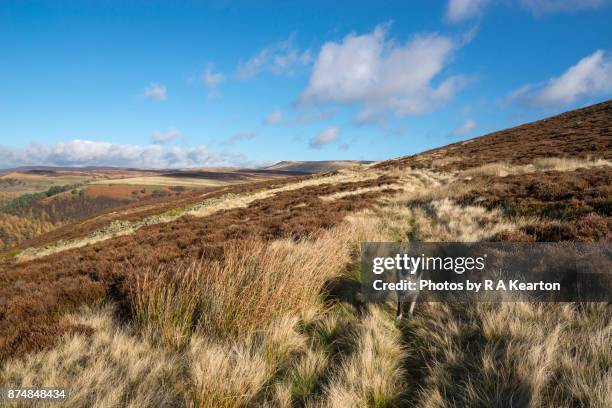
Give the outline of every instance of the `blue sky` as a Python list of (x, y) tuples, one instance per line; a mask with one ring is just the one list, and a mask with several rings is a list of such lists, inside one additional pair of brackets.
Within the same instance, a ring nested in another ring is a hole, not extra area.
[(608, 0), (515, 0), (385, 1), (286, 1), (282, 2), (224, 1), (47, 1), (2, 1), (0, 10), (0, 168), (31, 164), (68, 165), (107, 165), (153, 167), (254, 166), (282, 160), (383, 159), (410, 154), (608, 99), (612, 93), (612, 2)]

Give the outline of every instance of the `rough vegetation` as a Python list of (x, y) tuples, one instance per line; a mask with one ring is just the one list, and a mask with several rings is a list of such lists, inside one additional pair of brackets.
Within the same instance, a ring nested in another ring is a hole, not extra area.
[(482, 176), (467, 182), (478, 186), (470, 190), (460, 198), (460, 202), (480, 205), (490, 209), (499, 208), (509, 217), (532, 217), (538, 220), (520, 228), (525, 235), (522, 239), (542, 241), (577, 240), (584, 241), (597, 241), (611, 238), (612, 224), (612, 167), (606, 167), (560, 172), (549, 172), (501, 177)]
[[(333, 173), (196, 191), (187, 190), (116, 208), (59, 232), (61, 228), (30, 242), (52, 246), (58, 239), (80, 241), (114, 223), (124, 233), (78, 248), (65, 247), (27, 259), (7, 252), (0, 262), (0, 385), (71, 385), (71, 397), (65, 406), (290, 407), (443, 407), (452, 406), (609, 407), (612, 403), (612, 311), (609, 304), (543, 304), (529, 303), (479, 304), (419, 303), (412, 319), (395, 321), (391, 304), (365, 304), (359, 292), (359, 243), (366, 241), (410, 241), (565, 240), (610, 242), (610, 130), (612, 102), (608, 102), (422, 155)], [(147, 218), (159, 221), (142, 225)]]
[(612, 129), (609, 118), (612, 114), (612, 104), (608, 101), (599, 104), (572, 111), (556, 116), (466, 141), (456, 143), (420, 154), (379, 163), (374, 167), (381, 168), (406, 167), (419, 168), (436, 168), (441, 171), (468, 169), (492, 163), (507, 162), (514, 165), (533, 164), (536, 159), (549, 158), (584, 158), (591, 157), (607, 160), (612, 159)]
[(137, 201), (147, 201), (151, 198), (167, 197), (170, 193), (163, 191), (155, 190), (148, 194), (140, 189), (131, 188), (128, 192), (136, 194), (117, 194), (117, 190), (102, 195), (98, 186), (92, 187), (85, 187), (78, 185), (67, 185), (63, 186), (54, 186), (43, 192), (30, 193), (22, 194), (0, 207), (0, 249), (7, 250), (22, 242), (36, 237), (64, 225), (79, 221), (120, 206)]

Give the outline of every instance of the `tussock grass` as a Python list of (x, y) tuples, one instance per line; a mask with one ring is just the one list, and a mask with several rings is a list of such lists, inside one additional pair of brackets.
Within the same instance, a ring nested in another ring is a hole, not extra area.
[(317, 237), (296, 242), (291, 240), (279, 240), (269, 243), (258, 240), (237, 241), (225, 247), (223, 261), (197, 263), (170, 271), (166, 269), (149, 270), (142, 273), (136, 273), (130, 287), (132, 312), (137, 321), (144, 327), (158, 331), (165, 342), (175, 348), (180, 348), (189, 342), (190, 335), (195, 331), (211, 337), (228, 338), (248, 336), (269, 328), (271, 324), (281, 322), (289, 316), (297, 316), (304, 311), (320, 303), (320, 296), (329, 282), (344, 275), (360, 240), (364, 240), (376, 232), (376, 224), (370, 224), (362, 217), (361, 222), (345, 223), (341, 227), (324, 232)]
[(497, 210), (490, 211), (482, 207), (476, 206), (460, 206), (447, 199), (443, 199), (425, 203), (412, 207), (412, 227), (410, 234), (412, 240), (436, 242), (446, 241), (465, 242), (475, 242), (485, 240), (502, 231), (516, 229), (521, 220), (510, 221), (504, 218), (502, 213)]
[[(54, 350), (30, 355), (24, 360), (12, 360), (0, 368), (0, 383), (16, 387), (30, 387), (43, 386), (68, 388), (70, 392), (69, 400), (61, 406), (72, 407), (115, 407), (180, 406), (184, 404), (184, 386), (188, 381), (183, 360), (178, 356), (155, 346), (145, 338), (130, 335), (128, 330), (120, 328), (113, 318), (113, 309), (106, 307), (99, 310), (85, 310), (79, 314), (68, 316), (73, 322), (92, 327), (96, 331), (90, 336), (79, 334), (66, 336)], [(40, 406), (34, 402), (31, 406)]]
[(463, 171), (462, 174), (464, 176), (487, 176), (485, 175), (503, 177), (512, 174), (520, 174), (525, 173), (527, 169), (523, 166), (518, 166), (503, 162), (497, 162), (495, 163), (489, 163), (481, 166), (468, 169)]
[(202, 330), (210, 335), (227, 336), (241, 336), (260, 330), (281, 317), (291, 313), (297, 313), (317, 302), (326, 283), (340, 276), (350, 260), (350, 235), (334, 230), (324, 234), (318, 240), (307, 240), (296, 243), (289, 240), (281, 240), (268, 245), (258, 241), (247, 241), (228, 248), (225, 253), (226, 262), (203, 265), (202, 294)]
[(52, 350), (31, 355), (24, 360), (13, 360), (0, 367), (0, 383), (15, 386), (48, 386), (69, 387), (70, 393), (67, 407), (138, 407), (153, 406), (194, 407), (240, 407), (256, 405), (257, 401), (263, 401), (270, 382), (278, 373), (307, 351), (306, 338), (296, 331), (297, 318), (283, 319), (261, 333), (249, 337), (224, 340), (196, 335), (180, 350), (152, 340), (149, 332), (122, 325), (114, 319), (114, 309), (107, 306), (100, 309), (87, 309), (66, 318), (73, 322), (94, 328), (92, 335), (74, 334), (65, 336), (61, 344)]
[(612, 162), (604, 159), (578, 158), (562, 157), (551, 157), (547, 158), (538, 158), (534, 160), (532, 164), (522, 165), (513, 165), (506, 162), (500, 162), (490, 163), (465, 170), (460, 174), (463, 176), (493, 176), (504, 177), (510, 175), (515, 175), (545, 171), (573, 171), (579, 169), (587, 169), (606, 166), (612, 166)]
[[(529, 220), (519, 219), (509, 220), (503, 216), (502, 212), (497, 210), (489, 210), (479, 206), (459, 205), (447, 198), (433, 200), (429, 199), (404, 200), (400, 198), (391, 204), (371, 212), (364, 212), (361, 217), (348, 217), (349, 222), (358, 222), (362, 225), (369, 225), (371, 230), (377, 230), (379, 241), (388, 241), (407, 242), (412, 241), (435, 242), (474, 242), (488, 239), (501, 231), (515, 230)], [(370, 237), (377, 237), (376, 233), (371, 233)]]
[(290, 387), (291, 396), (299, 401), (307, 401), (310, 396), (314, 395), (319, 385), (322, 376), (329, 363), (328, 356), (323, 349), (309, 349), (305, 355), (298, 361), (293, 370), (289, 374)]
[[(434, 168), (446, 166), (460, 162), (466, 159), (463, 158), (463, 157), (447, 155), (448, 156), (442, 156), (442, 157), (431, 160), (431, 167)], [(432, 157), (435, 155), (431, 155)]]
[(408, 347), (410, 371), (420, 373), (420, 386), (412, 396), (413, 405), (421, 407), (472, 406), (519, 406), (542, 407), (577, 406), (608, 407), (611, 402), (612, 375), (610, 371), (612, 335), (612, 315), (607, 304), (587, 304), (582, 307), (572, 304), (535, 304), (518, 302), (514, 303), (465, 305), (424, 304), (414, 320), (404, 322), (404, 337)]
[(196, 263), (174, 271), (162, 268), (154, 270), (150, 269), (140, 274), (135, 274), (130, 287), (132, 312), (136, 320), (145, 328), (160, 334), (164, 342), (174, 348), (180, 349), (188, 344), (197, 318), (200, 292), (201, 270)]
[(340, 371), (334, 376), (326, 390), (326, 400), (325, 405), (331, 407), (385, 407), (396, 406), (405, 387), (402, 365), (406, 353), (401, 344), (401, 334), (388, 314), (378, 307), (370, 307), (358, 330), (358, 337), (355, 352), (343, 363)]
[(566, 157), (563, 158), (559, 157), (552, 157), (548, 158), (539, 158), (534, 160), (533, 166), (539, 171), (547, 171), (551, 170), (558, 171), (572, 171), (583, 168), (586, 169), (606, 166), (608, 167), (612, 167), (612, 162), (604, 159), (598, 159), (586, 158), (586, 159)]
[(270, 324), (268, 328), (264, 332), (259, 334), (261, 346), (261, 351), (267, 364), (268, 370), (271, 374), (275, 374), (282, 370), (287, 368), (287, 363), (294, 357), (303, 353), (307, 350), (307, 339), (297, 331), (299, 321), (297, 317), (287, 315)]
[(339, 192), (327, 195), (320, 196), (319, 198), (324, 201), (332, 201), (349, 196), (357, 195), (369, 192), (379, 191), (401, 187), (397, 184), (385, 184), (383, 185), (374, 187), (370, 187), (360, 188), (349, 191)]
[(233, 343), (217, 344), (198, 339), (194, 339), (191, 344), (190, 351), (190, 358), (193, 363), (191, 369), (194, 386), (193, 401), (195, 406), (203, 408), (214, 407), (228, 408), (233, 407), (244, 407), (256, 397), (268, 379), (267, 365), (264, 357), (250, 344), (244, 344), (240, 342)]

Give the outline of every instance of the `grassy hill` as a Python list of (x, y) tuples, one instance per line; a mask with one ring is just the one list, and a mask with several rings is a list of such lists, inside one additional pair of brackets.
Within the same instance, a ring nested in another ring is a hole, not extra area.
[[(0, 270), (0, 384), (71, 385), (71, 406), (352, 406), (384, 407), (389, 406), (584, 406), (611, 406), (612, 308), (606, 303), (574, 304), (503, 303), (461, 304), (421, 303), (412, 318), (396, 322), (391, 304), (365, 304), (359, 292), (359, 247), (365, 241), (475, 242), (480, 241), (561, 241), (609, 242), (612, 237), (612, 102), (607, 102), (420, 154), (365, 166), (354, 166), (324, 173), (218, 185), (122, 204), (24, 242), (1, 256)], [(281, 171), (314, 168), (282, 163), (269, 170)]]
[[(62, 227), (66, 230), (84, 230), (81, 224), (109, 213), (111, 218), (116, 217), (117, 212), (131, 212), (146, 208), (155, 212), (162, 206), (172, 206), (180, 199), (187, 199), (204, 191), (221, 187), (268, 180), (290, 176), (297, 173), (289, 171), (235, 169), (177, 170), (143, 170), (93, 167), (87, 168), (36, 167), (13, 169), (0, 177), (0, 251), (12, 249), (26, 240), (35, 239), (46, 233), (56, 231), (55, 235), (47, 235), (43, 239), (52, 240), (61, 235)], [(36, 245), (36, 240), (24, 245)]]
[(318, 173), (322, 173), (345, 169), (364, 164), (369, 164), (369, 161), (343, 160), (338, 160), (336, 161), (282, 161), (265, 168), (267, 170), (299, 172), (309, 174)]

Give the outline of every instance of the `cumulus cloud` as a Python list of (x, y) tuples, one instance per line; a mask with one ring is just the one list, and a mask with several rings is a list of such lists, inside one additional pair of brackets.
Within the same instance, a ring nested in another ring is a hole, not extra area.
[(337, 140), (341, 131), (336, 127), (332, 126), (325, 129), (315, 137), (312, 138), (309, 143), (310, 147), (315, 148), (319, 148), (325, 145), (333, 142)]
[(250, 140), (255, 138), (256, 137), (256, 133), (252, 131), (242, 131), (244, 132), (239, 132), (234, 134), (227, 139), (227, 140), (223, 143), (227, 145), (231, 145), (236, 142), (244, 140)]
[(602, 50), (598, 50), (592, 54), (583, 58), (564, 72), (561, 76), (555, 77), (542, 84), (527, 84), (510, 93), (505, 100), (510, 102), (517, 101), (532, 105), (561, 105), (573, 103), (584, 97), (607, 95), (612, 93), (612, 55)]
[(484, 6), (490, 1), (488, 0), (449, 0), (446, 13), (446, 18), (451, 22), (458, 22), (466, 20), (476, 16), (480, 15)]
[(170, 128), (164, 132), (160, 132), (158, 131), (154, 132), (151, 136), (151, 142), (157, 144), (165, 144), (170, 142), (180, 137), (181, 135), (180, 131), (174, 128)]
[(282, 112), (276, 110), (267, 115), (267, 116), (264, 121), (265, 124), (269, 125), (273, 125), (281, 123), (283, 118), (282, 113)]
[(0, 162), (4, 168), (31, 165), (69, 166), (109, 166), (147, 168), (172, 168), (218, 166), (243, 166), (252, 165), (245, 156), (233, 153), (212, 154), (205, 145), (191, 148), (167, 147), (157, 145), (143, 146), (84, 140), (79, 139), (48, 144), (33, 143), (23, 148), (0, 146)]
[(349, 34), (340, 42), (329, 42), (324, 44), (317, 58), (308, 85), (297, 102), (299, 106), (327, 103), (358, 104), (362, 108), (354, 120), (358, 123), (380, 121), (387, 111), (392, 111), (397, 117), (428, 113), (448, 103), (465, 82), (462, 76), (453, 76), (442, 79), (436, 86), (432, 83), (439, 75), (448, 62), (456, 46), (451, 39), (437, 34), (417, 35), (403, 45), (387, 39), (388, 24), (377, 26), (373, 32), (363, 35)]
[(312, 57), (309, 50), (299, 51), (293, 44), (293, 38), (291, 35), (287, 40), (272, 44), (262, 49), (261, 51), (244, 63), (239, 64), (237, 71), (237, 77), (242, 80), (250, 79), (258, 75), (263, 72), (269, 72), (275, 75), (290, 74), (300, 67), (309, 65), (312, 61)]
[(594, 9), (612, 2), (609, 0), (521, 0), (521, 4), (532, 12), (536, 17), (547, 13), (564, 12), (570, 12), (585, 9)]
[(166, 87), (163, 85), (153, 83), (145, 88), (143, 95), (147, 98), (162, 101), (166, 99), (167, 93)]
[(467, 119), (464, 123), (458, 126), (451, 132), (451, 136), (455, 136), (464, 135), (471, 133), (477, 126), (477, 123), (472, 119)]

